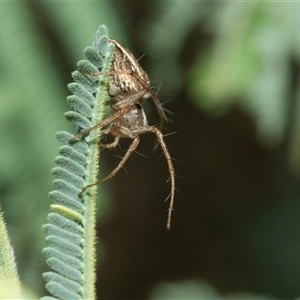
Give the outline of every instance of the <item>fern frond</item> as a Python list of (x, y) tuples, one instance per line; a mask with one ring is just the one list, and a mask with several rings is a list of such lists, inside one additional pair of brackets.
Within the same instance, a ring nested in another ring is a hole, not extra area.
[[(67, 132), (58, 132), (56, 136), (58, 140), (64, 144), (59, 150), (59, 155), (55, 159), (56, 167), (52, 169), (52, 173), (56, 178), (53, 183), (55, 188), (49, 195), (54, 204), (51, 205), (52, 212), (48, 216), (48, 223), (43, 228), (45, 232), (48, 247), (44, 248), (43, 253), (47, 258), (47, 262), (53, 271), (44, 273), (44, 278), (47, 282), (46, 287), (55, 298), (46, 296), (42, 299), (95, 299), (95, 217), (96, 187), (90, 189), (83, 198), (79, 197), (82, 188), (91, 183), (95, 182), (98, 174), (98, 159), (99, 155), (98, 144), (100, 137), (100, 130), (94, 130), (81, 141), (69, 142), (73, 135)], [(79, 132), (95, 125), (100, 122), (103, 116), (104, 104), (108, 99), (107, 86), (107, 79), (104, 75), (102, 78), (91, 76), (85, 73), (105, 72), (109, 71), (115, 46), (108, 41), (107, 28), (102, 25), (98, 29), (93, 47), (87, 47), (84, 51), (87, 60), (80, 60), (77, 65), (79, 70), (84, 72), (75, 71), (72, 75), (74, 82), (67, 86), (73, 95), (67, 97), (67, 103), (74, 109), (64, 114), (66, 118), (76, 124)]]

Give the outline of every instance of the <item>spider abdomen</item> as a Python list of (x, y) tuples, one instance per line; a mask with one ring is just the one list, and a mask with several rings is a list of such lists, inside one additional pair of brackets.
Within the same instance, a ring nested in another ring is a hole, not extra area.
[(116, 136), (122, 137), (126, 137), (128, 136), (123, 136), (119, 130), (120, 127), (124, 127), (129, 129), (131, 131), (136, 129), (140, 127), (141, 126), (147, 126), (148, 124), (147, 118), (143, 109), (141, 105), (137, 103), (133, 105), (130, 111), (116, 119), (111, 126), (111, 133)]

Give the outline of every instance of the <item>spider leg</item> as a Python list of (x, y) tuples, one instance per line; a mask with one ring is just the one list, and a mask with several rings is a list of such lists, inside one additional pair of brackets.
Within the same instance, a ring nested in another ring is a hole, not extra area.
[(115, 105), (114, 104), (116, 110), (121, 109), (122, 109), (131, 105), (135, 103), (140, 99), (146, 94), (148, 93), (148, 90), (144, 89), (143, 89), (133, 94), (129, 95), (123, 99), (118, 101)]
[(171, 220), (174, 203), (175, 185), (175, 172), (171, 157), (165, 143), (163, 139), (163, 135), (160, 130), (155, 127), (151, 127), (151, 132), (155, 133), (161, 146), (166, 158), (170, 175), (171, 184), (171, 188), (170, 201), (168, 212), (167, 229), (170, 229), (171, 225)]
[[(119, 129), (122, 134), (127, 136), (128, 138), (132, 138), (133, 140), (126, 153), (121, 160), (115, 169), (107, 176), (103, 179), (96, 182), (88, 185), (81, 191), (80, 196), (82, 195), (85, 190), (91, 187), (102, 183), (109, 179), (110, 179), (116, 175), (123, 166), (132, 153), (137, 147), (140, 139), (138, 135), (132, 134), (132, 133), (129, 129), (124, 127), (120, 127)], [(112, 143), (107, 145), (115, 144), (114, 143), (119, 140), (119, 137), (116, 137), (115, 141)]]
[(124, 107), (117, 111), (111, 116), (107, 118), (101, 122), (79, 133), (72, 138), (71, 138), (69, 142), (73, 142), (76, 139), (98, 128), (101, 128), (105, 126), (116, 119), (125, 114), (130, 110), (130, 107)]
[(114, 148), (118, 145), (120, 138), (121, 137), (115, 137), (114, 141), (112, 143), (104, 144), (100, 142), (98, 144), (100, 147), (105, 148)]
[(155, 93), (152, 90), (151, 92), (151, 97), (153, 100), (155, 104), (157, 109), (160, 116), (160, 123), (159, 128), (162, 129), (164, 121), (165, 120), (167, 120), (167, 118), (162, 104)]
[(114, 70), (116, 71), (100, 72), (91, 72), (83, 70), (77, 70), (81, 73), (83, 73), (90, 76), (107, 76), (119, 74), (119, 75), (131, 73), (128, 71), (118, 71)]
[(155, 133), (163, 151), (167, 162), (170, 176), (171, 185), (170, 202), (168, 210), (167, 227), (167, 229), (170, 229), (171, 225), (171, 221), (172, 213), (174, 205), (175, 183), (175, 172), (170, 153), (169, 152), (163, 138), (163, 135), (159, 129), (153, 126), (141, 126), (134, 130), (133, 129), (133, 133), (138, 134), (146, 133), (147, 132), (151, 132)]
[(162, 104), (158, 98), (156, 93), (151, 90), (152, 89), (148, 87), (146, 82), (140, 77), (135, 73), (133, 71), (131, 75), (141, 82), (140, 83), (145, 87), (143, 88), (147, 91), (144, 94), (144, 95), (139, 96), (141, 97), (150, 92), (152, 100), (153, 100), (157, 109), (161, 119), (160, 124), (160, 128), (162, 128), (164, 120), (167, 120)]

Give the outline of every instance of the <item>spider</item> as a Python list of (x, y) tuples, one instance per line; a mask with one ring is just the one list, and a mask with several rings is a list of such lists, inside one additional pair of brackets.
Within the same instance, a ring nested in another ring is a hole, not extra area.
[[(99, 146), (105, 148), (115, 148), (119, 143), (120, 138), (129, 138), (133, 140), (127, 151), (115, 169), (107, 176), (103, 179), (84, 187), (80, 194), (81, 195), (90, 187), (100, 184), (109, 179), (115, 176), (138, 146), (141, 134), (150, 132), (155, 134), (166, 158), (170, 175), (171, 191), (166, 200), (170, 197), (170, 202), (168, 210), (167, 227), (169, 230), (171, 226), (171, 220), (174, 203), (175, 183), (175, 172), (170, 154), (164, 141), (162, 132), (155, 126), (148, 125), (147, 118), (142, 105), (142, 101), (151, 97), (155, 104), (162, 120), (166, 119), (164, 109), (155, 92), (153, 92), (150, 86), (150, 80), (147, 74), (142, 68), (131, 52), (127, 49), (123, 48), (117, 41), (110, 39), (108, 40), (115, 45), (114, 55), (110, 72), (87, 73), (92, 76), (105, 75), (109, 77), (108, 90), (110, 97), (111, 115), (98, 124), (90, 128), (79, 133), (70, 140), (73, 141), (78, 138), (89, 133), (91, 131), (100, 128), (105, 135), (111, 134), (114, 138), (114, 142), (107, 144), (99, 143)], [(106, 125), (107, 128), (103, 129)]]

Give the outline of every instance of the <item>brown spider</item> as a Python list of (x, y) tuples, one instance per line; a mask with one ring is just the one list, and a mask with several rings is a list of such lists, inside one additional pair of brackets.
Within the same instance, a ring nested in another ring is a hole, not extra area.
[(129, 50), (124, 48), (116, 40), (110, 39), (108, 40), (115, 45), (114, 55), (110, 72), (86, 73), (92, 76), (104, 75), (109, 77), (109, 83), (108, 90), (110, 97), (111, 115), (98, 124), (88, 129), (81, 132), (72, 138), (71, 142), (95, 129), (109, 126), (101, 131), (105, 134), (110, 134), (114, 136), (114, 142), (107, 144), (98, 143), (102, 148), (112, 148), (118, 145), (120, 138), (130, 138), (133, 140), (127, 151), (115, 169), (105, 178), (87, 186), (81, 191), (80, 195), (88, 188), (101, 183), (115, 176), (138, 146), (140, 139), (139, 135), (143, 133), (152, 132), (156, 135), (166, 158), (170, 175), (171, 187), (171, 192), (167, 199), (170, 197), (170, 202), (168, 211), (167, 228), (170, 229), (171, 223), (171, 217), (174, 203), (175, 183), (175, 173), (171, 157), (163, 138), (163, 135), (157, 127), (148, 125), (147, 119), (141, 103), (143, 100), (151, 97), (155, 104), (162, 120), (166, 118), (162, 105), (157, 96), (151, 89), (149, 77)]

